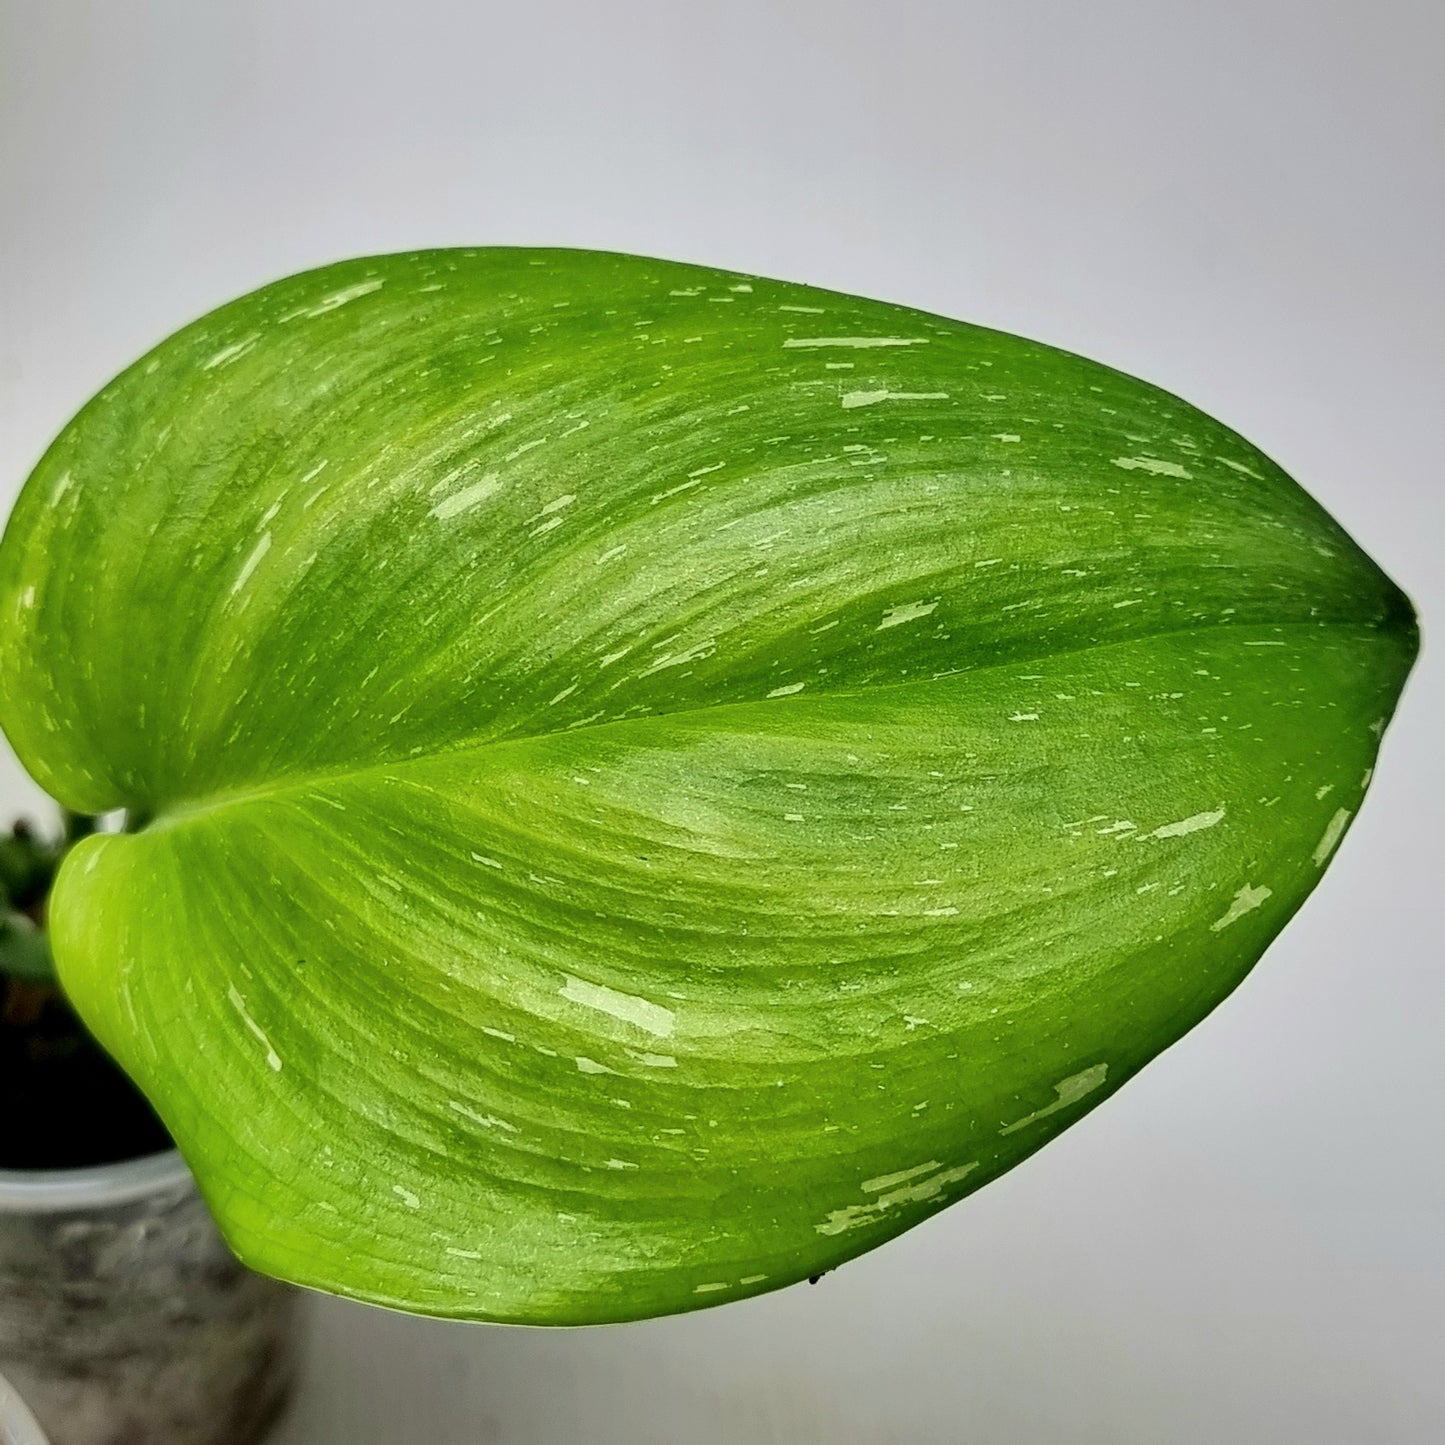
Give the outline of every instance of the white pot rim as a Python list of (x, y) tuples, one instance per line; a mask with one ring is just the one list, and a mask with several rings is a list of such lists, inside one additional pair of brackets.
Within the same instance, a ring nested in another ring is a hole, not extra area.
[(132, 1202), (160, 1190), (191, 1182), (190, 1172), (178, 1151), (168, 1151), (91, 1167), (57, 1170), (0, 1170), (0, 1213), (21, 1213), (36, 1214), (112, 1207)]
[(49, 1445), (39, 1425), (14, 1388), (4, 1377), (0, 1375), (0, 1441), (5, 1445)]

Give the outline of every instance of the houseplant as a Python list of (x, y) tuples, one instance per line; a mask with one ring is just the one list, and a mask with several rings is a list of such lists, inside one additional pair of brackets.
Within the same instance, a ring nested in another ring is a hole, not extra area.
[(81, 838), (61, 868), (48, 917), (61, 978), (78, 1012), (160, 1111), (233, 1248), (259, 1270), (422, 1313), (507, 1321), (583, 1324), (707, 1306), (811, 1276), (877, 1244), (1013, 1166), (1101, 1100), (1227, 996), (1315, 884), (1354, 815), (1417, 642), (1410, 604), (1318, 506), (1250, 444), (1166, 392), (1052, 348), (882, 303), (698, 267), (586, 252), (483, 249), (359, 259), (266, 286), (179, 332), (112, 382), (68, 426), (30, 477), (0, 548), (1, 723), (35, 779), (77, 814), (126, 810), (127, 832)]

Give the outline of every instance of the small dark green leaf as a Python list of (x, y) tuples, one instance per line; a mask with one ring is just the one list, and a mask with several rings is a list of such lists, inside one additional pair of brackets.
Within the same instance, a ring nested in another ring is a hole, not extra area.
[(7, 911), (0, 915), (0, 974), (31, 982), (49, 982), (55, 979), (55, 968), (47, 937), (30, 919), (22, 914)]

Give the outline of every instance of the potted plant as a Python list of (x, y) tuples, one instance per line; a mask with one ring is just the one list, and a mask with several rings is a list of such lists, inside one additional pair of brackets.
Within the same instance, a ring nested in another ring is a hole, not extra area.
[(904, 308), (734, 273), (618, 255), (518, 248), (422, 252), (346, 262), (268, 285), (185, 328), (121, 374), (73, 419), (31, 475), (0, 548), (1, 723), (34, 778), (76, 814), (126, 813), (125, 832), (79, 838), (60, 867), (47, 918), (61, 982), (80, 1016), (156, 1107), (234, 1251), (266, 1274), (402, 1309), (468, 1319), (576, 1325), (705, 1307), (814, 1276), (883, 1241), (1011, 1168), (1107, 1096), (1226, 997), (1314, 886), (1355, 814), (1417, 644), (1410, 604), (1324, 511), (1250, 443), (1166, 392), (1056, 349)]

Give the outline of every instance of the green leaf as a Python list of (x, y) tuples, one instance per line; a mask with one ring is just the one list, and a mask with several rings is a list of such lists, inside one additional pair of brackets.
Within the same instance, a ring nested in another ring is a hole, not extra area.
[(47, 935), (26, 915), (6, 909), (0, 912), (0, 974), (29, 982), (54, 982), (56, 975)]
[(0, 898), (18, 912), (35, 908), (45, 897), (52, 883), (61, 850), (55, 843), (37, 835), (27, 821), (16, 822), (11, 833), (0, 834)]
[(74, 810), (130, 809), (151, 820), (136, 833), (85, 839), (63, 866), (51, 914), (60, 975), (87, 1022), (157, 1103), (234, 1247), (256, 1267), (329, 1290), (437, 1314), (558, 1324), (630, 1318), (722, 1302), (803, 1278), (880, 1243), (1011, 1167), (1099, 1102), (1227, 995), (1312, 888), (1352, 817), (1417, 644), (1409, 604), (1326, 514), (1253, 446), (1159, 389), (1039, 344), (877, 302), (700, 268), (583, 252), (478, 249), (353, 261), (267, 286), (178, 333), (112, 383), (67, 427), (30, 479), (0, 549), (4, 728), (35, 777)]

